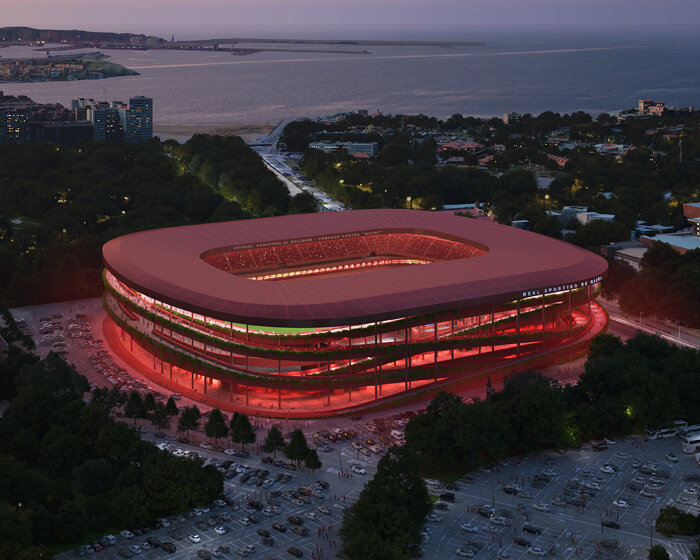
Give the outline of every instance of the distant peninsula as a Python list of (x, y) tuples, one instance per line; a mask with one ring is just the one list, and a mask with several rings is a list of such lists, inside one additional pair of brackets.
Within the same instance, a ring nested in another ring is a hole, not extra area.
[[(175, 41), (173, 36), (170, 41), (160, 37), (127, 33), (98, 32), (79, 30), (50, 30), (25, 27), (0, 27), (0, 46), (15, 45), (42, 45), (46, 43), (65, 43), (67, 47), (91, 47), (105, 49), (117, 48), (122, 49), (171, 49), (236, 51), (241, 49), (233, 46), (243, 43), (282, 45), (304, 45), (313, 46), (320, 45), (347, 46), (414, 46), (452, 48), (464, 46), (481, 46), (484, 42), (466, 41), (409, 41), (334, 39), (281, 39), (259, 38), (218, 38), (184, 41)], [(336, 49), (321, 51), (307, 49), (311, 52), (338, 52)], [(249, 50), (273, 50), (253, 47)], [(298, 52), (295, 48), (292, 52)]]
[[(454, 48), (484, 45), (484, 42), (452, 41), (402, 41), (380, 40), (324, 39), (220, 38), (197, 40), (175, 41), (173, 35), (170, 41), (160, 37), (141, 34), (70, 30), (38, 29), (27, 27), (0, 27), (0, 48), (16, 45), (34, 46), (36, 51), (46, 51), (46, 57), (23, 59), (0, 58), (0, 82), (12, 82), (96, 79), (139, 74), (123, 66), (103, 60), (107, 56), (101, 53), (69, 54), (51, 54), (83, 48), (97, 49), (176, 50), (187, 50), (227, 52), (237, 56), (253, 55), (262, 52), (282, 52), (372, 55), (365, 47), (370, 46)], [(347, 47), (362, 47), (361, 51)]]

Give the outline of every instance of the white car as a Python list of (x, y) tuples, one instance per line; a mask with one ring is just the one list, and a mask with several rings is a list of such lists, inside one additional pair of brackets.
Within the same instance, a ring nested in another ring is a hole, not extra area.
[(680, 460), (678, 458), (675, 454), (671, 453), (667, 453), (665, 457), (669, 462), (676, 463)]
[(544, 556), (545, 552), (542, 548), (538, 547), (532, 547), (532, 546), (527, 549), (527, 553), (528, 553), (535, 556)]
[(357, 466), (353, 466), (352, 471), (353, 472), (357, 474), (364, 475), (366, 475), (366, 470), (363, 468)]
[(121, 536), (126, 539), (130, 539), (134, 537), (134, 535), (131, 531), (127, 530), (124, 530), (120, 532), (120, 534)]
[(533, 509), (543, 512), (547, 512), (550, 510), (550, 506), (548, 504), (544, 503), (539, 503), (532, 505)]
[(616, 443), (615, 441), (607, 438), (604, 438), (605, 443), (608, 445), (615, 445)]
[(553, 477), (556, 476), (556, 472), (551, 469), (547, 469), (542, 471), (542, 474), (549, 477)]
[(612, 474), (615, 472), (613, 468), (607, 465), (605, 465), (600, 468), (600, 472), (607, 474)]
[(625, 508), (629, 507), (629, 503), (622, 499), (616, 499), (613, 503), (614, 506), (621, 508)]
[(225, 501), (221, 499), (218, 499), (213, 502), (217, 507), (222, 507), (226, 506), (226, 502)]
[(251, 521), (246, 517), (239, 519), (239, 523), (244, 526), (247, 526), (251, 524)]
[(236, 450), (232, 448), (228, 448), (224, 450), (224, 452), (225, 454), (233, 456), (236, 455)]
[(316, 518), (316, 514), (313, 512), (307, 512), (303, 515), (307, 518), (311, 520), (315, 520)]
[(141, 548), (138, 544), (134, 544), (129, 547), (132, 552), (136, 554), (140, 554), (143, 552)]
[(199, 535), (197, 534), (193, 534), (188, 537), (188, 539), (191, 543), (196, 544), (202, 541)]
[(489, 519), (489, 523), (494, 524), (492, 525), (505, 526), (506, 524), (506, 518), (501, 516), (494, 516)]
[(475, 526), (470, 523), (465, 523), (461, 525), (461, 530), (467, 532), (474, 533), (478, 533), (479, 531), (478, 527)]
[(426, 517), (427, 520), (431, 522), (438, 522), (442, 521), (443, 518), (442, 517), (435, 514), (428, 514)]
[(214, 530), (217, 534), (222, 535), (226, 534), (227, 531), (225, 527), (223, 526), (219, 526), (220, 527), (216, 527)]
[(470, 558), (474, 557), (474, 553), (471, 549), (465, 548), (459, 548), (456, 550), (456, 554), (462, 557), (469, 558)]

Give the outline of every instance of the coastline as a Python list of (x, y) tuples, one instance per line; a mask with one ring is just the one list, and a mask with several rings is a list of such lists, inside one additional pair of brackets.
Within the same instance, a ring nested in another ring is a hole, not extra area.
[(205, 134), (227, 136), (240, 136), (247, 142), (253, 141), (262, 136), (266, 136), (277, 126), (273, 124), (224, 125), (226, 124), (197, 124), (191, 125), (169, 124), (154, 124), (154, 136), (159, 136), (161, 140), (172, 139), (182, 142), (185, 141), (195, 134)]

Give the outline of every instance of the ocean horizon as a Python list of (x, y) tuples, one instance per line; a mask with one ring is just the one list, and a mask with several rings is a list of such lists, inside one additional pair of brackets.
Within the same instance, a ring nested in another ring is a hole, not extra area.
[[(154, 98), (154, 126), (223, 127), (274, 124), (286, 118), (313, 117), (360, 109), (386, 113), (423, 114), (446, 118), (455, 113), (489, 118), (511, 112), (536, 114), (548, 110), (567, 114), (579, 110), (595, 114), (633, 107), (639, 98), (653, 98), (674, 106), (697, 106), (700, 89), (700, 35), (694, 26), (561, 27), (451, 26), (165, 26), (97, 26), (88, 30), (143, 33), (181, 40), (212, 38), (264, 38), (416, 41), (479, 41), (485, 44), (445, 47), (427, 46), (362, 46), (369, 54), (351, 53), (360, 47), (350, 44), (332, 46), (348, 53), (284, 52), (260, 52), (242, 57), (223, 52), (151, 50), (103, 50), (112, 61), (136, 70), (141, 75), (99, 80), (64, 82), (0, 83), (5, 94), (23, 94), (41, 102), (58, 102), (69, 106), (72, 98), (87, 97), (110, 101), (143, 94)], [(0, 60), (14, 56), (42, 56), (25, 46), (0, 49)], [(293, 45), (302, 49), (320, 48), (313, 45)]]

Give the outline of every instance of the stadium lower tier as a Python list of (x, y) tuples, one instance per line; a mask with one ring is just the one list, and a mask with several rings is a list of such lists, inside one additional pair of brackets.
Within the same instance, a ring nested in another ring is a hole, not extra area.
[(309, 329), (287, 329), (231, 323), (177, 308), (139, 293), (105, 272), (104, 305), (109, 317), (110, 345), (119, 345), (151, 380), (188, 397), (223, 409), (273, 417), (314, 417), (384, 406), (422, 392), (446, 388), (465, 379), (501, 369), (507, 372), (565, 362), (586, 352), (591, 336), (603, 330), (607, 323), (604, 312), (592, 300), (598, 294), (599, 284), (490, 305), (365, 324)]

